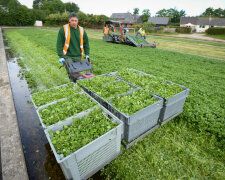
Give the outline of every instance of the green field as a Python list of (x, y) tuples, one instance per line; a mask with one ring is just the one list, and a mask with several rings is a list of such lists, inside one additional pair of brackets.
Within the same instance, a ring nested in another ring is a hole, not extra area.
[(219, 39), (225, 40), (225, 35), (223, 34), (219, 34), (221, 35), (206, 35), (206, 36), (214, 38)]
[[(223, 43), (219, 43), (207, 41), (201, 41), (186, 39), (172, 38), (164, 36), (160, 36), (152, 35), (151, 34), (147, 36), (147, 41), (150, 42), (156, 42), (157, 46), (157, 48), (169, 50), (177, 52), (180, 52), (188, 54), (192, 54), (201, 56), (212, 57), (221, 59), (225, 60), (225, 44)], [(94, 30), (90, 31), (87, 31), (89, 36), (90, 37), (98, 39), (102, 39), (103, 33), (98, 31), (92, 31)]]
[[(129, 67), (143, 71), (147, 73), (162, 77), (174, 82), (190, 88), (190, 94), (185, 103), (184, 112), (173, 120), (158, 129), (121, 154), (117, 159), (113, 161), (102, 170), (102, 174), (108, 179), (196, 179), (225, 179), (225, 130), (225, 62), (220, 60), (206, 58), (194, 55), (189, 55), (156, 48), (139, 48), (116, 44), (108, 43), (98, 39), (102, 36), (101, 32), (94, 32), (87, 31), (90, 38), (90, 55), (94, 70), (95, 75), (119, 70), (125, 67)], [(28, 69), (37, 85), (37, 88), (48, 88), (69, 82), (69, 79), (64, 68), (60, 69), (56, 52), (56, 45), (57, 31), (50, 31), (34, 29), (19, 29), (15, 30), (8, 30), (4, 32), (8, 39), (13, 50), (23, 57), (22, 61)], [(220, 54), (213, 48), (210, 52), (214, 54)], [(192, 44), (199, 47), (197, 43)]]

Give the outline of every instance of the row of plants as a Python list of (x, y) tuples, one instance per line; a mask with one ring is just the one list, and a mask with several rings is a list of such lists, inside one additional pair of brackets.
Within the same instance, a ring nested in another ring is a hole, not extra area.
[(33, 93), (32, 98), (36, 106), (38, 107), (52, 102), (63, 98), (66, 98), (74, 94), (74, 93), (81, 92), (81, 88), (79, 87), (75, 87), (73, 83), (69, 83), (65, 86), (62, 86), (48, 90), (47, 91), (43, 89), (39, 90), (34, 94)]
[(114, 76), (103, 75), (101, 76), (97, 76), (93, 78), (87, 79), (83, 81), (83, 80), (77, 82), (78, 85), (82, 87), (85, 87), (90, 91), (94, 90), (94, 88), (99, 87), (104, 84), (106, 83), (110, 83), (116, 81), (116, 77)]
[(72, 153), (84, 146), (90, 142), (96, 139), (102, 135), (106, 133), (112, 129), (117, 126), (117, 123), (112, 123), (111, 121), (103, 111), (99, 108), (96, 108), (92, 111), (88, 114), (88, 115), (81, 118), (74, 118), (72, 124), (68, 126), (63, 126), (63, 130), (59, 131), (57, 131), (54, 133), (50, 130), (49, 132), (51, 140), (58, 154), (62, 154), (65, 156), (67, 156)]
[(123, 69), (124, 70), (119, 71), (117, 75), (123, 79), (123, 80), (128, 81), (142, 88), (148, 89), (151, 93), (161, 96), (163, 98), (168, 98), (172, 97), (177, 94), (183, 91), (182, 87), (171, 83), (168, 83), (165, 79), (157, 77), (144, 74), (137, 71), (134, 71), (127, 68)]
[(20, 77), (23, 78), (25, 77), (28, 84), (28, 87), (31, 88), (37, 88), (37, 83), (35, 79), (32, 74), (32, 73), (29, 72), (26, 68), (26, 66), (23, 61), (19, 58), (17, 60), (18, 65), (21, 67), (20, 73)]
[(157, 100), (152, 97), (148, 90), (146, 90), (140, 89), (142, 90), (135, 91), (131, 93), (126, 95), (122, 95), (113, 97), (110, 101), (110, 104), (114, 106), (113, 107), (118, 109), (121, 112), (127, 115), (132, 115), (137, 112), (152, 104), (154, 104)]
[(107, 100), (113, 97), (126, 92), (133, 89), (134, 88), (127, 83), (123, 81), (114, 81), (116, 82), (108, 83), (99, 87), (96, 87), (91, 90), (102, 98), (106, 100)]
[(68, 97), (67, 100), (60, 101), (55, 104), (51, 105), (48, 106), (40, 110), (39, 109), (39, 114), (42, 119), (44, 124), (47, 126), (49, 126), (56, 123), (60, 121), (62, 121), (81, 112), (93, 107), (96, 104), (89, 98), (88, 98), (86, 94), (82, 94), (78, 93), (72, 96)]

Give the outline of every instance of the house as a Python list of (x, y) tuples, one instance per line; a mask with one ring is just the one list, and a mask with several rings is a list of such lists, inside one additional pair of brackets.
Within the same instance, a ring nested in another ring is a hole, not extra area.
[(169, 17), (149, 17), (148, 22), (149, 23), (154, 23), (156, 27), (163, 26), (168, 26), (169, 22)]
[(122, 23), (120, 24), (124, 24), (127, 27), (136, 23), (141, 24), (139, 23), (143, 23), (142, 19), (140, 15), (133, 15), (130, 13), (114, 13), (109, 17), (120, 22)]
[(180, 26), (183, 27), (191, 27), (193, 32), (205, 32), (208, 28), (213, 27), (224, 27), (225, 29), (225, 18), (214, 18), (208, 17), (210, 18), (202, 17), (181, 17), (180, 22)]

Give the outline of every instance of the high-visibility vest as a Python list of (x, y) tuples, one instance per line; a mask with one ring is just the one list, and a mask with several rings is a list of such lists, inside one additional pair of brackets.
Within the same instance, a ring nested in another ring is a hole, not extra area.
[(142, 30), (141, 33), (142, 36), (145, 36), (145, 30)]
[[(70, 40), (71, 34), (70, 29), (70, 25), (68, 24), (66, 24), (62, 27), (64, 28), (65, 38), (65, 43), (63, 49), (63, 56), (65, 56), (69, 47)], [(77, 26), (79, 27), (80, 37), (80, 44), (81, 54), (81, 58), (83, 58), (83, 51), (84, 53), (83, 44), (83, 39), (84, 31), (83, 27)]]
[(104, 34), (107, 35), (109, 31), (109, 28), (108, 27), (104, 27)]

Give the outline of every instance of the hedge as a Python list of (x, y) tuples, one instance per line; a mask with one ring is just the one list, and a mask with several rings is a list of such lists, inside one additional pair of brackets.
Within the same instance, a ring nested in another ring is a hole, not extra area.
[(215, 27), (211, 28), (210, 28), (206, 30), (206, 33), (210, 35), (221, 35), (221, 34), (225, 35), (225, 28)]
[(193, 30), (189, 27), (177, 27), (175, 30), (176, 32), (181, 33), (191, 33), (191, 30)]
[(35, 21), (35, 17), (32, 10), (29, 9), (22, 6), (14, 10), (10, 11), (7, 11), (3, 10), (0, 6), (0, 25), (15, 26), (21, 26), (34, 25)]

